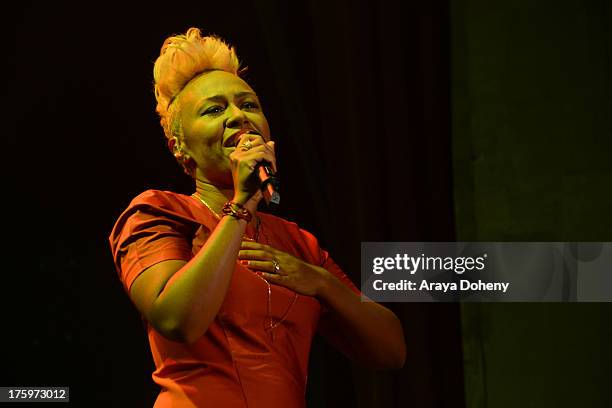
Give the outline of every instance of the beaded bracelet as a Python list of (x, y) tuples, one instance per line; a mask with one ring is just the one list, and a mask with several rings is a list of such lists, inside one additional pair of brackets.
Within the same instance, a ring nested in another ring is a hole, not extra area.
[(223, 206), (222, 211), (223, 215), (227, 215), (232, 216), (236, 218), (243, 219), (247, 221), (247, 223), (251, 221), (252, 215), (249, 210), (239, 203), (233, 202), (234, 201), (229, 201)]

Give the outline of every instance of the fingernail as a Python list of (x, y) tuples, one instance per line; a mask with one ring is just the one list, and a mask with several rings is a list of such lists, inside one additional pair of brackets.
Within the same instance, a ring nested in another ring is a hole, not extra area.
[(240, 260), (240, 263), (243, 265), (248, 265), (249, 263), (249, 261), (247, 260)]

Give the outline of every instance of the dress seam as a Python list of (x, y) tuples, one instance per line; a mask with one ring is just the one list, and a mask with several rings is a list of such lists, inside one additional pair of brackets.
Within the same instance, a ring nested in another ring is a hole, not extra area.
[(228, 333), (222, 318), (220, 316), (218, 319), (228, 345), (228, 349), (230, 353), (232, 361), (232, 365), (239, 384), (246, 408), (249, 406), (245, 391), (236, 362), (234, 358), (234, 353), (233, 355), (231, 343), (228, 337)]

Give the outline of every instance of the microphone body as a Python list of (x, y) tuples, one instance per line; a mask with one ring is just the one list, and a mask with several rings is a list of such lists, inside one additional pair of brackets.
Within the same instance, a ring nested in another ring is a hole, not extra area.
[(260, 182), (260, 190), (262, 191), (264, 199), (269, 207), (274, 207), (279, 205), (280, 201), (279, 186), (279, 181), (268, 162), (259, 162), (255, 168), (255, 172)]

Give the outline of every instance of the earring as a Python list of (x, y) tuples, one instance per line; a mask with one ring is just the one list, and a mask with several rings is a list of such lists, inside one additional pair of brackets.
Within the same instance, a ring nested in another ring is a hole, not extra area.
[(179, 162), (183, 160), (184, 154), (182, 150), (180, 149), (175, 149), (174, 154), (174, 156)]
[(190, 176), (192, 175), (192, 169), (191, 171), (192, 164), (192, 160), (190, 156), (183, 151), (181, 147), (175, 147), (174, 152), (174, 156), (181, 166), (186, 174)]

